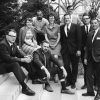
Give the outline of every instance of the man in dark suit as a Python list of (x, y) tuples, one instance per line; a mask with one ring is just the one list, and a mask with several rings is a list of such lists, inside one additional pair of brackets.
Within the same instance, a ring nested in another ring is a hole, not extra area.
[[(75, 84), (77, 78), (78, 68), (79, 57), (81, 54), (81, 50), (80, 52), (81, 48), (81, 31), (80, 26), (79, 26), (75, 24), (71, 23), (71, 16), (69, 14), (65, 14), (64, 16), (65, 20), (65, 25), (63, 25), (60, 27), (61, 39), (61, 52), (64, 64), (64, 66), (68, 74), (66, 82), (68, 83), (66, 84), (67, 86), (71, 85), (71, 88), (75, 88), (76, 87)], [(72, 69), (71, 71), (70, 64), (72, 65)]]
[(84, 59), (85, 51), (87, 40), (87, 36), (90, 31), (92, 31), (92, 27), (90, 23), (90, 18), (88, 14), (86, 13), (84, 13), (82, 18), (83, 20), (84, 25), (82, 27), (81, 25), (82, 38), (82, 43), (81, 54), (81, 58), (84, 69), (84, 84), (81, 88), (81, 89), (85, 89), (86, 87), (86, 75), (87, 65), (84, 64)]
[[(95, 31), (93, 31), (88, 34), (87, 41), (86, 54), (84, 62), (85, 63), (88, 65), (86, 75), (87, 89), (87, 93), (81, 94), (84, 96), (94, 96), (96, 97), (93, 99), (96, 100), (100, 100), (100, 30), (99, 23), (98, 19), (94, 18), (96, 19), (92, 19), (91, 22), (92, 26), (94, 30)], [(93, 80), (94, 82), (93, 78), (94, 72), (96, 76), (96, 84), (98, 88), (96, 96), (95, 96), (95, 93), (94, 95), (93, 84), (94, 84)]]
[(50, 61), (51, 61), (57, 65), (58, 66), (56, 72), (55, 71), (53, 72), (58, 73), (59, 79), (61, 83), (62, 89), (61, 88), (61, 93), (71, 94), (75, 94), (74, 93), (67, 89), (66, 88), (65, 82), (65, 78), (67, 75), (66, 70), (65, 69), (59, 61), (53, 56), (49, 50), (49, 43), (47, 41), (43, 41), (41, 44), (41, 48), (39, 49), (35, 52), (34, 53), (34, 58), (33, 58), (37, 71), (37, 73), (43, 73), (40, 75), (44, 75), (41, 77), (45, 78), (43, 77), (47, 77), (46, 83), (45, 84), (45, 89), (50, 92), (53, 92), (52, 88), (50, 86), (49, 81), (47, 81), (48, 80), (50, 79), (50, 73), (49, 72), (50, 68), (49, 64), (50, 66)]
[(27, 56), (28, 57), (24, 57), (22, 53), (18, 50), (16, 45), (15, 42), (16, 38), (16, 34), (15, 30), (12, 29), (8, 31), (5, 37), (1, 42), (0, 40), (0, 74), (9, 73), (9, 72), (13, 72), (15, 76), (19, 82), (22, 87), (22, 93), (26, 94), (27, 95), (31, 95), (29, 96), (34, 95), (35, 95), (35, 92), (30, 89), (26, 84), (24, 81), (25, 77), (25, 75), (21, 68), (22, 67), (18, 64), (22, 62), (22, 63), (26, 63), (26, 64), (31, 62), (31, 58)]

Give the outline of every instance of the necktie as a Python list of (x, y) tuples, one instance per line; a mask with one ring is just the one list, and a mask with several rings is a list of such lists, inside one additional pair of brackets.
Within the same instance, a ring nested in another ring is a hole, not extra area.
[(88, 35), (88, 26), (86, 24), (86, 32)]
[(12, 52), (13, 52), (14, 46), (12, 44), (11, 47)]
[(67, 24), (67, 34), (69, 34), (69, 29)]
[(44, 61), (45, 64), (44, 65), (46, 68), (46, 56), (42, 51), (44, 58), (45, 63)]

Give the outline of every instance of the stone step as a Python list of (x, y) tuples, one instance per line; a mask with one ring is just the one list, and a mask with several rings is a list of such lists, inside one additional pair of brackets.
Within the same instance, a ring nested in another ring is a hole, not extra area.
[(10, 74), (9, 78), (4, 82), (0, 85), (0, 100), (16, 100), (20, 93), (21, 89), (19, 84), (17, 80), (14, 75)]
[(43, 92), (43, 88), (42, 84), (32, 84), (30, 80), (27, 82), (27, 84), (30, 88), (31, 89), (34, 91), (35, 91), (36, 95), (35, 93), (35, 96), (28, 96), (24, 94), (20, 93), (20, 94), (17, 99), (18, 100), (42, 100), (40, 99)]
[(2, 74), (4, 75), (0, 75), (0, 85), (8, 79), (9, 75), (10, 74)]

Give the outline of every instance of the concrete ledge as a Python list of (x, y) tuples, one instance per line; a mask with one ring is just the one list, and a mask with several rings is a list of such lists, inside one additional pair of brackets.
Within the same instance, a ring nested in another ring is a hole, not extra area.
[(11, 74), (7, 80), (0, 85), (0, 100), (16, 100), (20, 93), (21, 89), (19, 84), (16, 78)]
[(8, 73), (6, 74), (0, 75), (0, 85), (8, 79), (9, 75)]

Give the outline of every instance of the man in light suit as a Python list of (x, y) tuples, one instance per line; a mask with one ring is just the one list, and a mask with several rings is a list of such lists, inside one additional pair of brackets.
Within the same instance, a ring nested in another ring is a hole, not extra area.
[[(100, 31), (99, 22), (97, 18), (95, 18), (91, 20), (92, 28), (93, 26), (94, 31), (93, 31), (88, 34), (87, 41), (87, 45), (85, 58), (84, 63), (86, 63), (88, 65), (86, 75), (87, 89), (87, 93), (81, 94), (84, 96), (94, 96), (96, 97), (93, 99), (96, 100), (100, 100)], [(93, 81), (93, 76), (94, 72), (96, 76), (96, 84), (98, 88), (96, 96), (95, 96), (95, 93), (94, 95), (93, 85), (94, 81), (93, 83), (94, 79)]]
[(92, 31), (92, 27), (90, 23), (90, 18), (88, 14), (86, 13), (84, 13), (82, 18), (83, 20), (84, 25), (82, 26), (81, 27), (82, 37), (82, 41), (81, 54), (81, 58), (84, 69), (84, 84), (81, 88), (81, 89), (85, 89), (86, 87), (86, 75), (87, 65), (84, 64), (84, 59), (85, 51), (87, 40), (87, 36), (90, 31)]
[[(74, 25), (71, 21), (71, 15), (69, 14), (65, 14), (64, 17), (65, 21), (65, 25), (60, 26), (61, 40), (61, 52), (64, 64), (64, 66), (68, 74), (66, 82), (68, 83), (66, 84), (67, 86), (71, 85), (71, 88), (75, 88), (76, 87), (75, 84), (77, 78), (78, 68), (79, 57), (81, 54), (81, 50), (80, 52), (81, 48), (81, 29), (79, 25), (75, 24)], [(72, 65), (72, 69), (71, 71), (70, 64)]]

